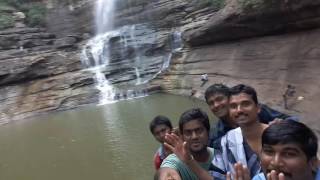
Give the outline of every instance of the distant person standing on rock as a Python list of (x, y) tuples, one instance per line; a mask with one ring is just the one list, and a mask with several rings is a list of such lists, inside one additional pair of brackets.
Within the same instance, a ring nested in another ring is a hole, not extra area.
[(293, 97), (294, 97), (296, 90), (295, 92), (295, 87), (289, 84), (286, 89), (285, 93), (283, 95), (284, 107), (285, 109), (289, 109), (288, 102), (289, 99)]
[(208, 80), (208, 74), (203, 74), (202, 76), (201, 74), (201, 79), (202, 83), (200, 87), (203, 87), (204, 85)]

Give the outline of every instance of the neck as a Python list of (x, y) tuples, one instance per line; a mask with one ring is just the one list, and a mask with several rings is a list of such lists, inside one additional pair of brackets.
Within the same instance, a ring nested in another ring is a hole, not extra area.
[(202, 151), (194, 153), (192, 153), (192, 155), (197, 162), (207, 162), (210, 156), (210, 154), (207, 148), (203, 149)]
[(260, 123), (261, 122), (255, 121), (257, 122), (248, 125), (242, 126), (240, 127), (243, 135), (245, 139), (249, 140), (247, 141), (256, 140), (260, 140), (263, 132), (264, 130), (268, 125)]
[(235, 128), (237, 127), (237, 124), (231, 122), (231, 120), (228, 115), (224, 117), (219, 118), (222, 120), (222, 121), (230, 127)]

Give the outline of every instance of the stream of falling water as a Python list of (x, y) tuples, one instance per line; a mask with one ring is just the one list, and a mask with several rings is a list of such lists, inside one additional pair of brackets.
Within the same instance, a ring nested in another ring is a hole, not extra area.
[[(142, 50), (146, 44), (152, 44), (151, 39), (156, 39), (148, 37), (144, 39), (137, 39), (137, 33), (141, 38), (141, 34), (146, 34), (141, 29), (141, 25), (137, 27), (136, 25), (130, 25), (114, 28), (113, 24), (114, 22), (115, 4), (115, 0), (97, 0), (95, 9), (96, 36), (89, 40), (83, 49), (81, 61), (87, 68), (90, 71), (94, 74), (96, 87), (100, 92), (100, 104), (105, 104), (114, 102), (123, 99), (127, 99), (146, 96), (147, 94), (146, 90), (133, 87), (135, 86), (139, 86), (147, 83), (169, 67), (172, 54), (180, 50), (182, 45), (181, 37), (181, 33), (175, 30), (171, 35), (171, 43), (170, 41), (171, 52), (164, 54), (162, 58), (162, 64), (157, 72), (150, 76), (150, 69), (155, 68), (150, 59), (143, 54)], [(135, 83), (125, 89), (116, 88), (113, 84), (116, 81), (124, 81), (125, 77), (120, 77), (123, 73), (124, 69), (126, 69), (132, 74), (130, 77), (134, 77)], [(109, 77), (115, 74), (116, 70), (121, 71), (119, 77), (111, 79)], [(119, 50), (119, 57), (114, 58), (115, 50)], [(127, 63), (122, 69), (119, 67), (123, 66), (123, 62)], [(146, 78), (146, 73), (151, 78)], [(147, 41), (144, 45), (142, 41)], [(110, 66), (114, 68), (113, 70)]]

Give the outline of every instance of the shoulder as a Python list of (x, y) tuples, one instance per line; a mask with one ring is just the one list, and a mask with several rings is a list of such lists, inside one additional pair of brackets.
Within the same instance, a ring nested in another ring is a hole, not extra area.
[(260, 173), (256, 175), (251, 179), (254, 180), (266, 180), (266, 179), (263, 173)]
[(208, 147), (207, 148), (210, 153), (214, 153), (214, 148)]
[(161, 168), (166, 167), (170, 168), (177, 169), (181, 166), (182, 162), (179, 159), (175, 154), (170, 154), (170, 155), (166, 157), (163, 161), (161, 165)]
[(225, 135), (223, 136), (221, 140), (221, 144), (226, 144), (228, 143), (229, 145), (236, 144), (241, 144), (243, 143), (243, 139), (242, 132), (240, 127), (237, 128), (232, 130), (231, 130)]

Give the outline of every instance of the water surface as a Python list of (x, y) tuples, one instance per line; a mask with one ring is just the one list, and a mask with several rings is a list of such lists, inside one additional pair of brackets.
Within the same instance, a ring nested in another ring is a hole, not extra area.
[(200, 107), (209, 112), (206, 103), (201, 101), (179, 96), (164, 94), (157, 94), (142, 98), (101, 106), (92, 106), (70, 111), (62, 112), (47, 116), (42, 116), (36, 119), (14, 122), (0, 127), (0, 179), (11, 180), (86, 180), (120, 180), (124, 179), (137, 180), (149, 180), (153, 178), (154, 171), (152, 160), (155, 151), (159, 145), (153, 138), (148, 128), (150, 120), (157, 115), (166, 115), (172, 120), (174, 125), (176, 125), (180, 114), (187, 109), (194, 107)]

